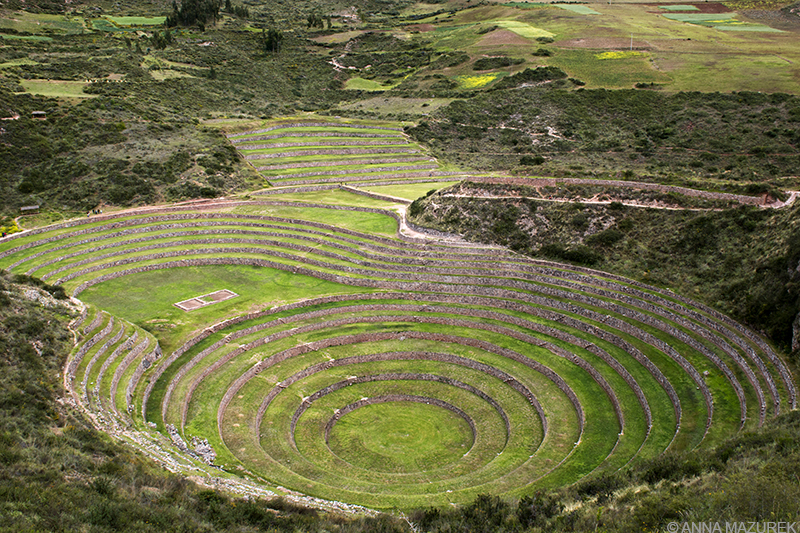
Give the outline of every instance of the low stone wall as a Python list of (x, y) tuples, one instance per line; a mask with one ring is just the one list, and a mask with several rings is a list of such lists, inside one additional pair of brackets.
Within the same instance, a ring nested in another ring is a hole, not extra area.
[(747, 205), (763, 205), (763, 200), (759, 197), (749, 196), (726, 193), (720, 193), (654, 183), (614, 180), (602, 180), (575, 178), (523, 178), (501, 177), (469, 177), (469, 181), (488, 183), (495, 183), (513, 185), (525, 185), (533, 187), (555, 187), (561, 184), (568, 184), (611, 187), (633, 188), (647, 190), (653, 190), (665, 193), (675, 192), (687, 196), (718, 200), (728, 200)]
[(258, 135), (239, 139), (229, 138), (229, 142), (235, 145), (243, 142), (267, 140), (290, 137), (346, 137), (369, 138), (405, 138), (400, 136), (391, 134), (366, 133), (354, 132), (334, 132), (287, 132), (282, 134), (264, 135)]
[[(75, 394), (74, 383), (77, 369), (88, 351), (98, 343), (110, 334), (114, 326), (114, 318), (107, 314), (108, 318), (108, 322), (105, 328), (84, 343), (69, 362), (65, 371), (66, 378), (66, 383), (68, 390)], [(98, 313), (97, 321), (99, 326), (103, 319), (103, 315)]]
[[(225, 411), (230, 403), (246, 383), (264, 370), (293, 357), (329, 347), (371, 342), (394, 340), (400, 336), (410, 338), (457, 344), (474, 347), (515, 361), (543, 375), (562, 391), (573, 406), (578, 416), (580, 434), (583, 434), (585, 419), (583, 408), (571, 387), (556, 373), (546, 366), (526, 356), (481, 340), (437, 333), (410, 331), (401, 332), (375, 332), (341, 336), (308, 343), (285, 350), (255, 364), (232, 383), (226, 391), (217, 409), (217, 423), (221, 431)], [(274, 335), (238, 348), (235, 352), (243, 353), (268, 342)], [(362, 322), (365, 317), (327, 322), (326, 327), (336, 327), (354, 320)], [(299, 334), (311, 326), (296, 329), (292, 332)], [(185, 410), (187, 402), (183, 403)]]
[(149, 344), (149, 340), (146, 336), (142, 341), (131, 350), (123, 359), (117, 367), (114, 373), (110, 389), (109, 398), (112, 409), (119, 417), (120, 414), (116, 404), (116, 399), (118, 387), (123, 374), (136, 358), (142, 354)]
[(344, 185), (340, 185), (338, 188), (345, 191), (367, 197), (379, 200), (388, 201), (398, 203), (402, 203), (407, 205), (412, 202), (409, 200), (403, 199), (378, 193)]
[[(396, 402), (407, 402), (422, 403), (439, 407), (449, 410), (467, 422), (470, 427), (474, 442), (477, 433), (477, 429), (473, 419), (465, 412), (452, 404), (436, 398), (404, 394), (391, 394), (363, 399), (348, 405), (336, 412), (326, 425), (325, 432), (325, 440), (328, 444), (331, 430), (341, 417), (361, 407), (383, 403)], [(296, 423), (296, 419), (302, 414), (298, 410), (293, 418), (292, 422), (291, 441), (296, 448), (294, 433), (294, 427)], [(305, 406), (301, 404), (301, 409)]]
[(310, 180), (304, 180), (284, 179), (281, 177), (271, 177), (272, 182), (279, 185), (300, 185), (311, 182), (318, 183), (351, 182), (358, 182), (379, 179), (391, 179), (402, 180), (405, 184), (405, 179), (425, 176), (432, 177), (446, 176), (450, 175), (455, 176), (461, 174), (457, 172), (432, 171), (410, 172), (405, 172), (398, 171), (391, 173), (382, 173), (386, 175), (370, 176), (358, 176), (355, 171), (337, 178), (326, 178)]
[[(270, 390), (259, 407), (254, 426), (254, 432), (258, 433), (267, 409), (277, 395), (291, 385), (303, 379), (330, 368), (372, 362), (406, 360), (419, 360), (444, 362), (474, 369), (503, 381), (522, 394), (532, 406), (541, 408), (530, 390), (510, 375), (495, 368), (466, 358), (444, 353), (422, 352), (385, 352), (381, 353), (347, 357), (313, 365), (283, 380)], [(488, 394), (470, 385), (444, 376), (408, 373), (392, 373), (354, 377), (333, 385), (336, 390), (345, 386), (372, 381), (389, 380), (418, 380), (442, 382), (465, 390), (479, 397), (491, 405), (504, 420), (507, 436), (511, 430), (510, 422), (502, 406)], [(543, 436), (546, 432), (546, 418), (543, 427)]]
[(405, 148), (399, 147), (397, 148), (353, 148), (331, 149), (318, 149), (300, 150), (288, 152), (281, 152), (254, 154), (251, 160), (261, 160), (276, 159), (290, 157), (325, 155), (340, 155), (385, 154), (418, 153), (420, 152), (413, 148)]
[[(142, 358), (141, 362), (136, 368), (132, 376), (128, 381), (126, 391), (126, 407), (129, 413), (132, 412), (134, 407), (132, 401), (134, 392), (140, 381), (145, 371), (162, 356), (162, 350), (157, 340), (156, 345), (152, 351)], [(145, 414), (143, 410), (143, 421), (145, 418)]]
[[(650, 316), (623, 306), (573, 292), (564, 291), (517, 280), (486, 278), (471, 278), (461, 277), (458, 281), (468, 281), (476, 285), (497, 285), (541, 293), (558, 298), (571, 299), (585, 304), (597, 306), (658, 328), (687, 344), (713, 362), (723, 373), (734, 388), (740, 402), (741, 420), (743, 426), (747, 413), (745, 393), (738, 380), (726, 363), (710, 350), (680, 330)], [(114, 262), (110, 265), (115, 267), (139, 261), (197, 254), (209, 254), (213, 252), (222, 254), (233, 253), (247, 253), (253, 251), (246, 249), (223, 248), (215, 250), (205, 249), (187, 250), (142, 256)], [(270, 255), (301, 261), (309, 265), (347, 272), (351, 274), (373, 276), (382, 276), (383, 272), (331, 264), (272, 251)], [(647, 304), (626, 295), (598, 289), (604, 297), (613, 297), (635, 307), (642, 307), (651, 312), (665, 315), (664, 310), (651, 304)], [(750, 368), (735, 353), (738, 362), (752, 384), (760, 403), (760, 422), (764, 419), (766, 408), (761, 389), (757, 379)], [(421, 281), (440, 281), (446, 283), (454, 281), (450, 276), (418, 274), (406, 274), (405, 278)], [(68, 275), (58, 282), (68, 281), (74, 277), (105, 268), (104, 264)], [(702, 329), (690, 322), (684, 320), (684, 325), (700, 333)], [(696, 381), (700, 387), (705, 387), (704, 383), (697, 373)], [(673, 315), (669, 318), (680, 320)], [(572, 287), (577, 289), (585, 287)]]
[(423, 170), (439, 168), (437, 164), (423, 163), (423, 164), (374, 167), (349, 169), (325, 170), (307, 171), (309, 172), (283, 174), (275, 176), (270, 176), (271, 180), (281, 183), (286, 179), (290, 180), (318, 176), (350, 176), (371, 173), (384, 173), (408, 171)]
[(81, 384), (81, 389), (83, 393), (83, 397), (84, 403), (88, 406), (90, 401), (89, 397), (88, 384), (89, 377), (92, 369), (101, 356), (102, 357), (111, 346), (115, 344), (121, 339), (125, 332), (125, 324), (121, 323), (119, 326), (119, 331), (99, 349), (88, 363), (84, 372)]
[(126, 339), (126, 341), (116, 348), (109, 357), (105, 359), (101, 367), (95, 382), (95, 386), (93, 390), (94, 397), (98, 399), (98, 408), (102, 408), (102, 400), (100, 397), (100, 389), (102, 381), (108, 368), (114, 363), (121, 353), (132, 348), (135, 344), (138, 338), (138, 330), (135, 329), (132, 335)]
[[(237, 150), (241, 151), (280, 148), (288, 148), (314, 146), (367, 146), (408, 145), (409, 141), (405, 138), (397, 137), (392, 141), (385, 139), (369, 139), (347, 140), (328, 139), (311, 142), (283, 142), (263, 144), (256, 144), (244, 146), (237, 146)], [(252, 158), (248, 154), (245, 159)], [(265, 155), (263, 154), (253, 154), (256, 155)]]
[(295, 123), (285, 123), (262, 129), (261, 129), (225, 135), (229, 138), (244, 135), (264, 133), (281, 129), (301, 127), (333, 127), (342, 128), (365, 129), (374, 129), (391, 131), (402, 132), (402, 128), (397, 128), (382, 126), (374, 126), (359, 124), (353, 124), (333, 122), (297, 122)]
[(297, 168), (314, 167), (344, 166), (347, 165), (368, 165), (397, 163), (423, 161), (430, 162), (435, 161), (425, 156), (408, 156), (403, 158), (398, 157), (357, 159), (329, 160), (314, 161), (312, 162), (303, 162), (276, 164), (257, 168), (258, 171), (275, 170), (281, 170)]

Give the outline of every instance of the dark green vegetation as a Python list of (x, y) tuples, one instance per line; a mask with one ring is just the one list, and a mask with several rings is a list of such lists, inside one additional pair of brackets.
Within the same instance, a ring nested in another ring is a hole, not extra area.
[(104, 532), (109, 531), (174, 531), (197, 532), (232, 531), (314, 531), (347, 532), (370, 531), (406, 531), (404, 524), (397, 519), (388, 517), (354, 519), (328, 515), (281, 500), (243, 500), (198, 487), (181, 476), (166, 473), (153, 463), (94, 429), (84, 415), (58, 399), (63, 396), (61, 370), (72, 343), (72, 333), (65, 327), (68, 320), (77, 316), (77, 312), (27, 281), (3, 272), (0, 276), (0, 455), (0, 507), (3, 518), (0, 531)]
[[(569, 186), (544, 188), (537, 191), (521, 186), (467, 184), (453, 187), (419, 202), (413, 211), (421, 224), (443, 230), (465, 234), (469, 239), (506, 245), (522, 253), (588, 265), (600, 270), (611, 271), (698, 298), (764, 332), (785, 349), (790, 350), (793, 336), (793, 322), (800, 311), (800, 206), (775, 210), (744, 206), (717, 211), (668, 210), (625, 206), (622, 202), (632, 201), (682, 207), (712, 207), (701, 201), (676, 195), (641, 191), (633, 193), (615, 189)], [(472, 197), (487, 193), (494, 195), (528, 196), (529, 200), (484, 200), (448, 196), (456, 193)], [(574, 199), (575, 203), (568, 204), (538, 200), (549, 197)], [(599, 197), (605, 204), (580, 203), (581, 199)]]
[[(527, 174), (630, 179), (738, 193), (754, 194), (798, 185), (797, 180), (782, 179), (796, 172), (800, 162), (796, 147), (800, 141), (800, 100), (796, 96), (751, 93), (715, 94), (693, 93), (667, 94), (649, 91), (559, 90), (530, 88), (511, 91), (491, 91), (467, 100), (460, 100), (434, 112), (431, 117), (406, 130), (414, 139), (430, 145), (434, 154), (443, 159), (480, 169), (505, 170)], [(565, 74), (539, 68), (505, 78), (498, 84), (514, 86), (553, 79), (568, 85)], [(542, 158), (534, 171), (527, 167), (535, 156)]]

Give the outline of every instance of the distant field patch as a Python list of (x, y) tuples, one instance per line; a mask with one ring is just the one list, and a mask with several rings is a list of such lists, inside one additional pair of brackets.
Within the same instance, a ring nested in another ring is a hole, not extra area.
[(552, 38), (555, 34), (519, 21), (511, 20), (500, 20), (493, 22), (498, 26), (511, 31), (523, 37), (530, 39), (535, 39), (539, 37), (548, 37)]
[(394, 84), (384, 85), (379, 82), (358, 77), (348, 79), (345, 85), (345, 89), (355, 90), (378, 91), (385, 91), (393, 88), (400, 83)]
[(92, 21), (92, 29), (99, 31), (109, 32), (130, 31), (119, 27), (110, 21), (106, 19), (96, 19)]
[(52, 41), (52, 38), (48, 37), (40, 36), (28, 36), (12, 35), (0, 34), (0, 38), (6, 39), (19, 40), (42, 41)]
[(392, 97), (386, 98), (382, 96), (350, 103), (340, 106), (341, 109), (353, 109), (374, 111), (378, 111), (386, 113), (409, 113), (421, 115), (430, 113), (452, 102), (452, 99), (446, 98), (408, 98)]
[(183, 78), (193, 78), (194, 76), (183, 72), (169, 69), (165, 69), (161, 70), (151, 70), (150, 73), (152, 77), (156, 80), (161, 81), (170, 79)]
[(697, 7), (693, 5), (665, 5), (663, 6), (658, 6), (660, 9), (668, 11), (700, 11)]
[(162, 16), (158, 17), (145, 17), (123, 16), (114, 17), (108, 16), (106, 18), (116, 24), (122, 26), (141, 26), (158, 25), (162, 24), (166, 21), (166, 17)]
[(637, 57), (647, 55), (643, 52), (635, 51), (609, 51), (594, 55), (596, 58), (601, 60), (614, 59), (621, 59), (633, 57)]
[(782, 33), (782, 31), (762, 24), (757, 24), (741, 21), (736, 19), (737, 13), (680, 13), (678, 14), (667, 14), (663, 15), (666, 19), (674, 20), (691, 24), (705, 26), (724, 31), (746, 31), (765, 32)]
[(468, 75), (458, 76), (455, 78), (461, 88), (468, 89), (474, 89), (483, 87), (491, 83), (501, 76), (502, 73), (489, 73), (488, 74), (469, 76)]
[(556, 7), (573, 12), (578, 14), (589, 15), (600, 15), (601, 13), (594, 10), (584, 5), (564, 4), (552, 4)]
[(312, 38), (311, 40), (322, 43), (344, 43), (365, 33), (366, 32), (358, 30), (356, 31), (352, 31), (346, 32), (336, 33), (329, 35), (321, 36)]
[(39, 64), (38, 62), (31, 60), (27, 58), (20, 58), (22, 59), (17, 59), (1, 63), (0, 64), (0, 68), (7, 68), (16, 66), (31, 65), (35, 65)]
[(96, 96), (83, 93), (83, 88), (89, 84), (84, 82), (74, 81), (48, 80), (21, 80), (20, 83), (25, 89), (27, 93), (50, 97), (83, 98), (90, 98)]
[(19, 32), (26, 32), (36, 34), (46, 32), (48, 33), (53, 32), (70, 34), (73, 33), (79, 33), (84, 29), (83, 20), (79, 18), (72, 19), (63, 15), (41, 14), (37, 14), (25, 12), (11, 12), (0, 18), (0, 31), (4, 28), (14, 29)]
[(520, 9), (531, 9), (549, 6), (551, 4), (536, 2), (507, 2), (500, 5), (507, 7), (512, 7)]

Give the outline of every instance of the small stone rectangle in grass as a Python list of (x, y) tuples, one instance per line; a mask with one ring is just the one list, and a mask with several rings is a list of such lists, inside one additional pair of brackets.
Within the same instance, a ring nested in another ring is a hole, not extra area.
[(238, 296), (239, 295), (229, 290), (224, 289), (173, 304), (180, 309), (187, 311), (193, 310)]

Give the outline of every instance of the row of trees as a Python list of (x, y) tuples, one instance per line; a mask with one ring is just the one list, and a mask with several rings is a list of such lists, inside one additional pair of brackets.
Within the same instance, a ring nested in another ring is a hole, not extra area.
[[(202, 29), (208, 22), (215, 23), (219, 20), (222, 7), (221, 0), (182, 0), (180, 6), (173, 0), (172, 7), (172, 13), (167, 16), (166, 25), (167, 27), (199, 25)], [(249, 18), (249, 9), (245, 6), (238, 5), (236, 6), (232, 5), (231, 0), (225, 0), (224, 12), (243, 18)]]

